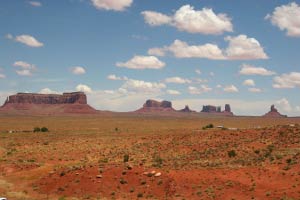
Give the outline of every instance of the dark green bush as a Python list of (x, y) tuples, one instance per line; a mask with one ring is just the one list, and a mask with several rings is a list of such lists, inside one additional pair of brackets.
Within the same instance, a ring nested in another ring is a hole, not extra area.
[(49, 131), (48, 128), (44, 127), (42, 127), (41, 130), (41, 132), (48, 132)]
[(230, 150), (232, 151), (228, 151), (228, 155), (231, 159), (231, 157), (235, 157), (237, 155), (235, 151), (236, 150)]

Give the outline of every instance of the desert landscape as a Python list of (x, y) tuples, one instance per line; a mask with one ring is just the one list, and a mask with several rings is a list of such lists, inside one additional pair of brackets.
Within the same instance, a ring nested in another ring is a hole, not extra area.
[[(86, 103), (86, 96), (80, 92), (82, 102), (73, 101), (69, 104), (65, 102), (38, 103), (23, 97), (21, 102), (17, 102), (12, 97), (0, 110), (0, 135), (0, 152), (1, 156), (0, 165), (0, 193), (10, 199), (60, 199), (214, 199), (300, 199), (300, 118), (291, 118), (283, 116), (240, 117), (213, 113), (174, 111), (171, 103), (149, 102), (144, 104), (143, 108), (135, 112), (120, 113), (97, 111), (87, 113), (82, 109), (80, 113), (68, 112), (48, 116), (49, 109), (45, 109), (46, 113), (33, 115), (24, 115), (24, 107), (26, 112), (35, 112), (37, 108), (57, 106), (69, 108), (80, 104), (90, 110)], [(36, 129), (36, 127), (47, 127), (45, 132)], [(270, 112), (275, 111), (273, 106)], [(47, 99), (47, 94), (42, 97)]]
[(300, 0), (285, 1), (171, 0), (0, 0), (0, 200), (300, 200)]

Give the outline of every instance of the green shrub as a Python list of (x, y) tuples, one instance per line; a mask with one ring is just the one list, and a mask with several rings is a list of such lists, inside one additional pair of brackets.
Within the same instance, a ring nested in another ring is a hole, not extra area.
[(49, 131), (48, 128), (44, 127), (42, 127), (41, 130), (41, 132), (48, 132)]
[(38, 127), (35, 127), (33, 131), (34, 132), (40, 132), (42, 130)]
[(235, 157), (237, 155), (235, 151), (236, 150), (230, 150), (232, 151), (228, 151), (228, 155), (231, 159), (231, 157)]

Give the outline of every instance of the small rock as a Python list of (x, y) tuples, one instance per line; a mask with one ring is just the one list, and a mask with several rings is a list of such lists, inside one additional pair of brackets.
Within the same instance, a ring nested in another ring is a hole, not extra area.
[(102, 178), (102, 175), (97, 175), (96, 178)]
[(157, 172), (157, 174), (156, 172), (154, 176), (157, 177), (161, 176), (161, 172)]
[(153, 175), (157, 172), (153, 170), (154, 171), (151, 171), (152, 176)]

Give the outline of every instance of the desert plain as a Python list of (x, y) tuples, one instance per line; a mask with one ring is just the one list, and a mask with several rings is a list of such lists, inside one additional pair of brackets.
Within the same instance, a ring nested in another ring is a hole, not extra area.
[[(92, 115), (40, 116), (0, 115), (0, 196), (15, 200), (51, 199), (55, 200), (80, 199), (200, 199), (274, 199), (295, 200), (300, 198), (300, 118), (235, 117), (213, 116), (205, 116), (185, 113), (174, 116), (131, 113), (115, 113), (105, 112)], [(49, 132), (33, 132), (34, 127), (47, 127)], [(214, 128), (202, 128), (213, 123)]]

